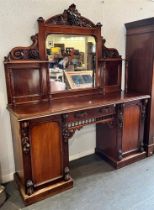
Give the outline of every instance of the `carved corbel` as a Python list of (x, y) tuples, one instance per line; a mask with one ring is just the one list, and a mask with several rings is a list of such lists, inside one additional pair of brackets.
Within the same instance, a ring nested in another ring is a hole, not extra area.
[(74, 129), (69, 130), (66, 126), (64, 129), (63, 127), (63, 134), (62, 132), (63, 136), (64, 142), (67, 143), (69, 138), (70, 138), (74, 135), (75, 131)]
[(31, 195), (33, 194), (34, 190), (34, 186), (33, 181), (29, 179), (29, 180), (26, 181), (26, 194), (30, 196)]

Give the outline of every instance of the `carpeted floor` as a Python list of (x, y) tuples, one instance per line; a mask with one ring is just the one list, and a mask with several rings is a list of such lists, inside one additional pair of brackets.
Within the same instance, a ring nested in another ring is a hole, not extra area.
[(137, 162), (118, 170), (114, 170), (111, 166), (97, 156), (93, 155), (78, 160), (71, 163), (71, 174), (74, 179), (74, 188), (57, 195), (53, 196), (29, 206), (25, 207), (23, 203), (17, 190), (14, 182), (7, 184), (7, 190), (9, 197), (6, 203), (2, 206), (1, 210), (20, 210), (18, 209), (27, 210), (154, 210), (154, 156)]

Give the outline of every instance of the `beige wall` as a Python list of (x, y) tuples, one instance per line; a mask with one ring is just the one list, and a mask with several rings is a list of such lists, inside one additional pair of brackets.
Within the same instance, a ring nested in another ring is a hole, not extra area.
[[(90, 19), (95, 23), (100, 22), (103, 24), (102, 33), (107, 42), (106, 46), (117, 48), (124, 58), (125, 50), (125, 32), (124, 23), (153, 16), (154, 12), (154, 2), (147, 0), (93, 0), (89, 1), (83, 0), (43, 0), (0, 0), (0, 12), (1, 16), (0, 21), (0, 30), (1, 28), (0, 37), (0, 161), (1, 173), (3, 182), (9, 181), (13, 178), (14, 168), (13, 154), (11, 132), (8, 111), (7, 113), (6, 106), (7, 102), (5, 81), (3, 63), (3, 57), (6, 56), (10, 49), (16, 46), (26, 46), (31, 45), (30, 36), (37, 33), (37, 18), (42, 16), (46, 19), (53, 15), (61, 13), (65, 9), (73, 2), (76, 4), (79, 11), (82, 15)], [(70, 160), (93, 152), (95, 145), (95, 126), (88, 126), (75, 134), (75, 136), (70, 141)]]

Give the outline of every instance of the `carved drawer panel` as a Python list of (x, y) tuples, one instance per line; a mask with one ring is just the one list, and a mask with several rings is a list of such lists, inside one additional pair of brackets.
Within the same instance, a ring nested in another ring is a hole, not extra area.
[(95, 123), (99, 121), (106, 120), (114, 115), (115, 113), (115, 107), (113, 104), (112, 106), (108, 106), (104, 107), (96, 108), (88, 110), (78, 111), (76, 112), (63, 115), (64, 120), (68, 128), (70, 127), (74, 127), (89, 124)]

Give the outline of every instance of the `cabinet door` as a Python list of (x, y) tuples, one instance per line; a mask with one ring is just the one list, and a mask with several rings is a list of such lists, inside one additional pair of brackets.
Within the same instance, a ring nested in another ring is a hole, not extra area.
[(42, 123), (39, 123), (32, 126), (31, 131), (31, 161), (32, 175), (32, 179), (33, 181), (35, 186), (51, 181), (63, 176), (62, 171), (62, 148), (61, 137), (60, 126), (58, 122), (46, 122)]
[(122, 150), (123, 154), (132, 152), (137, 151), (138, 151), (141, 143), (140, 140), (140, 129), (141, 115), (140, 106), (137, 104), (127, 104), (124, 109), (123, 118), (123, 124), (122, 141)]

